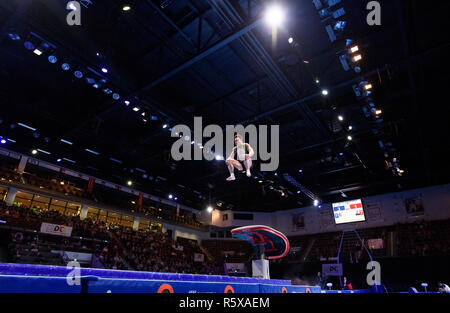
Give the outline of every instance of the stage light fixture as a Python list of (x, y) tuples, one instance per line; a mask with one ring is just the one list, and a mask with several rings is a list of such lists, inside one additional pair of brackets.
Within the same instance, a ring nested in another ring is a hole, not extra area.
[(34, 44), (31, 42), (30, 41), (26, 41), (24, 44), (24, 47), (28, 50), (34, 50), (35, 48)]
[(169, 199), (172, 199), (173, 197), (172, 193), (171, 195), (170, 193), (168, 196)]
[(88, 84), (94, 84), (95, 83), (95, 79), (88, 77), (87, 76), (86, 81)]
[(70, 70), (70, 65), (67, 63), (63, 63), (61, 67), (64, 71), (66, 71)]
[(292, 44), (294, 41), (293, 37), (290, 37), (288, 40), (289, 44)]
[(83, 78), (83, 73), (80, 71), (78, 70), (74, 72), (74, 76), (79, 79)]
[(139, 107), (135, 107), (134, 106), (133, 111), (137, 112), (141, 109)]
[(267, 8), (264, 17), (265, 22), (270, 26), (273, 28), (279, 27), (284, 22), (285, 18), (285, 13), (283, 9), (278, 5), (276, 4), (272, 4), (271, 6)]
[(126, 100), (124, 102), (127, 107), (130, 103), (130, 101)]
[(353, 128), (351, 125), (347, 128), (350, 130), (354, 129)]
[(104, 73), (108, 73), (108, 69), (107, 68), (103, 68), (100, 70)]
[(337, 31), (341, 32), (344, 31), (345, 27), (346, 27), (347, 23), (346, 21), (337, 21), (334, 27), (334, 30)]
[(356, 62), (360, 61), (362, 58), (363, 57), (359, 54), (353, 57), (353, 61)]
[(128, 11), (132, 8), (128, 5), (124, 5), (122, 9), (124, 11)]
[(161, 127), (164, 129), (168, 127), (168, 126), (169, 125), (165, 124)]
[(39, 56), (42, 55), (43, 52), (37, 48), (35, 49), (34, 49), (33, 53)]
[(48, 61), (53, 64), (55, 64), (57, 61), (58, 60), (56, 56), (52, 55), (51, 54), (48, 58)]
[(70, 3), (69, 4), (69, 8), (74, 11), (78, 10), (77, 9), (77, 8), (72, 2)]
[(128, 182), (127, 180), (127, 185), (130, 186), (132, 185), (132, 181), (130, 179)]
[(120, 95), (118, 93), (114, 93), (113, 95), (113, 99), (115, 100), (119, 100), (120, 99)]
[(35, 149), (34, 149), (30, 152), (34, 155), (35, 155), (39, 152)]
[(73, 143), (64, 139), (60, 139), (61, 142), (71, 145), (73, 145)]
[(319, 204), (319, 200), (315, 199), (314, 201), (314, 205), (316, 208)]
[(359, 51), (359, 47), (358, 46), (354, 46), (350, 48), (350, 52), (353, 53), (358, 52)]
[(322, 95), (325, 96), (326, 96), (330, 93), (329, 92), (327, 89), (323, 89), (322, 91)]
[(208, 206), (207, 208), (207, 212), (209, 213), (212, 213), (213, 209), (212, 206)]
[(107, 88), (106, 87), (103, 91), (104, 93), (109, 95), (110, 94), (112, 93), (112, 90), (111, 90)]
[(352, 136), (348, 136), (347, 138), (350, 142), (351, 140), (352, 142), (353, 138)]
[(8, 142), (4, 139), (1, 139), (0, 142), (1, 144), (5, 144)]
[(58, 162), (58, 163), (62, 161), (63, 160), (59, 158), (55, 161), (57, 162)]
[(10, 39), (16, 41), (21, 39), (22, 38), (18, 35), (13, 33), (9, 33), (8, 35)]
[(364, 85), (365, 90), (369, 90), (372, 89), (373, 85), (372, 87), (372, 84), (368, 83)]
[(342, 115), (339, 115), (338, 117), (339, 121), (343, 121), (344, 119)]

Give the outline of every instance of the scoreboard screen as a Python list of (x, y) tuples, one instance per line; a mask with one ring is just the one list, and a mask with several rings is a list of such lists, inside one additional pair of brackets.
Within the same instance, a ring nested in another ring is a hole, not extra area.
[(365, 217), (362, 203), (361, 199), (349, 201), (335, 203), (332, 204), (334, 217), (336, 224), (342, 224), (346, 223), (361, 222), (365, 221)]

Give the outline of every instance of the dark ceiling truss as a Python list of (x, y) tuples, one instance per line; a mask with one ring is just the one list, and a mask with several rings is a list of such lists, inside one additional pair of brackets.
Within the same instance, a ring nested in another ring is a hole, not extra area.
[[(197, 62), (203, 59), (238, 38), (244, 45), (256, 58), (256, 60), (260, 60), (260, 65), (265, 69), (272, 81), (279, 87), (277, 89), (281, 90), (291, 98), (298, 94), (296, 90), (292, 85), (257, 39), (250, 31), (258, 25), (262, 22), (258, 20), (243, 27), (199, 54), (195, 56), (159, 78), (140, 89), (133, 94), (140, 94), (141, 92), (149, 90), (164, 81), (168, 79)], [(215, 11), (226, 21), (225, 11), (231, 14), (235, 14), (233, 17), (241, 22), (244, 22), (242, 18), (236, 15), (236, 11), (229, 8), (233, 6), (226, 1), (223, 9), (216, 1), (208, 1)], [(302, 106), (300, 111), (311, 119), (315, 126), (323, 131), (327, 131), (323, 127), (320, 122), (309, 109), (307, 106)], [(163, 15), (164, 19), (171, 25), (176, 28), (178, 33), (183, 32), (168, 16), (158, 9), (158, 12)], [(187, 35), (182, 36), (190, 43), (195, 44)], [(234, 29), (235, 25), (227, 24), (230, 28)]]

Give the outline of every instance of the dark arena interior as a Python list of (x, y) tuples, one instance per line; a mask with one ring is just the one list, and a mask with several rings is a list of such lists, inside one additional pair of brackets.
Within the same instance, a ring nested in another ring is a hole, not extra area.
[(448, 93), (449, 73), (450, 1), (283, 0), (0, 0), (0, 293), (353, 293), (450, 293), (450, 190)]

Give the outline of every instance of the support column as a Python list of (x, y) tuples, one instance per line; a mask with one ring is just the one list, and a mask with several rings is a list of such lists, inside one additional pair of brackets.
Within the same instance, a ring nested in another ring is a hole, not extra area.
[(133, 230), (138, 231), (139, 227), (140, 219), (139, 217), (134, 217)]
[(17, 192), (17, 188), (10, 187), (8, 191), (7, 196), (5, 201), (7, 206), (12, 206), (14, 202)]
[(88, 206), (85, 204), (83, 204), (82, 207), (80, 214), (80, 220), (82, 220), (86, 219), (88, 211)]
[(28, 157), (26, 156), (21, 156), (19, 164), (17, 169), (18, 173), (22, 174), (23, 173), (24, 173), (26, 165), (28, 161)]

